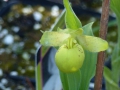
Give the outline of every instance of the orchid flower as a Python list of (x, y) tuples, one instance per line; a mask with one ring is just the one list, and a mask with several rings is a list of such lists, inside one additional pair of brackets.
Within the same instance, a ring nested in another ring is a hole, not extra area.
[(55, 59), (56, 64), (61, 71), (66, 73), (73, 72), (77, 71), (80, 67), (81, 69), (85, 56), (84, 49), (89, 51), (92, 52), (98, 52), (106, 50), (108, 47), (108, 42), (98, 37), (90, 36), (84, 34), (84, 31), (90, 31), (92, 26), (92, 23), (90, 23), (82, 27), (82, 25), (80, 21), (75, 14), (72, 9), (68, 0), (62, 0), (64, 1), (64, 5), (66, 9), (66, 13), (65, 18), (66, 29), (61, 29), (59, 28), (55, 31), (45, 31), (42, 36), (40, 40), (40, 43), (45, 46), (55, 46), (53, 47), (59, 46), (59, 48), (56, 54)]

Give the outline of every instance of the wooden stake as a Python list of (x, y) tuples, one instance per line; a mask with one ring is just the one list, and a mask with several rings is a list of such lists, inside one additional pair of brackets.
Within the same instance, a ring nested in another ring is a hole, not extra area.
[[(110, 0), (103, 0), (102, 7), (102, 13), (100, 23), (100, 30), (99, 35), (102, 39), (106, 39), (107, 32), (107, 28), (109, 27), (107, 27), (109, 16), (109, 6)], [(103, 72), (105, 57), (105, 52), (103, 51), (98, 53), (98, 57), (96, 69), (95, 82), (94, 90), (101, 90), (102, 86), (102, 82)]]

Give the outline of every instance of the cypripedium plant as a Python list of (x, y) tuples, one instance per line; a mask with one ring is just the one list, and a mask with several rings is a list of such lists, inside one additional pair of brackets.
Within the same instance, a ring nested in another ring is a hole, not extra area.
[(108, 47), (108, 43), (104, 40), (100, 38), (92, 36), (84, 35), (84, 27), (82, 27), (82, 25), (80, 21), (75, 14), (72, 9), (68, 0), (63, 0), (64, 4), (64, 5), (66, 9), (65, 19), (66, 29), (61, 29), (59, 28), (55, 31), (47, 31), (43, 32), (43, 34), (41, 38), (40, 43), (45, 46), (59, 46), (59, 48), (55, 56), (55, 60), (56, 64), (58, 67), (60, 71), (67, 73), (74, 72), (80, 69), (82, 66), (85, 56), (84, 49), (85, 49), (92, 52), (98, 52), (106, 50)]

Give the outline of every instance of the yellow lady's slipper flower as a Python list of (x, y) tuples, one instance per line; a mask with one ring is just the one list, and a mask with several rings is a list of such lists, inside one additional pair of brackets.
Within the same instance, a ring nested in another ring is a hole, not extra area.
[(66, 29), (63, 30), (59, 28), (58, 29), (57, 31), (45, 31), (42, 36), (40, 42), (42, 45), (47, 46), (59, 46), (59, 48), (55, 56), (55, 60), (56, 64), (61, 71), (66, 73), (73, 72), (74, 72), (80, 69), (82, 66), (85, 56), (84, 49), (85, 49), (92, 52), (98, 52), (106, 50), (108, 47), (108, 43), (104, 40), (100, 38), (92, 36), (85, 35), (84, 32), (85, 31), (91, 31), (92, 23), (86, 25), (82, 27), (81, 23), (78, 18), (77, 18), (70, 5), (68, 1), (69, 0), (63, 0), (66, 10), (65, 22), (66, 24)]
[(106, 50), (108, 47), (108, 43), (104, 40), (100, 38), (92, 36), (84, 35), (82, 33), (82, 28), (81, 28), (77, 30), (65, 29), (66, 30), (59, 29), (59, 30), (55, 32), (54, 30), (54, 32), (50, 31), (46, 31), (44, 32), (40, 41), (41, 44), (45, 46), (59, 46), (59, 48), (55, 56), (55, 61), (57, 65), (60, 70), (67, 73), (70, 72), (74, 72), (78, 70), (82, 66), (85, 56), (83, 48), (92, 52), (97, 52)]

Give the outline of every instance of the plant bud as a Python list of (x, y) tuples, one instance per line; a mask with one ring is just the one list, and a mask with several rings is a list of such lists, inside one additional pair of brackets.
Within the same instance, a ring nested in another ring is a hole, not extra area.
[(55, 56), (55, 60), (56, 64), (60, 71), (61, 70), (63, 72), (67, 73), (74, 72), (81, 68), (85, 57), (83, 48), (80, 46), (82, 45), (80, 45), (76, 43), (77, 44), (74, 44), (72, 48), (68, 48), (67, 45), (67, 44), (62, 45), (58, 50)]

